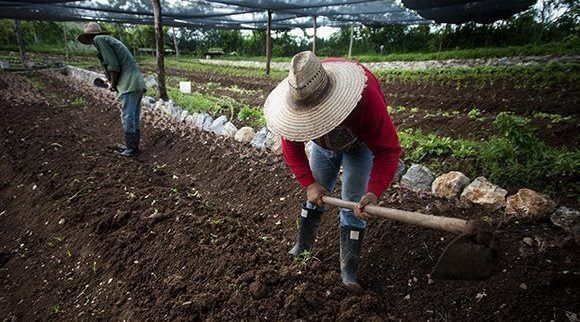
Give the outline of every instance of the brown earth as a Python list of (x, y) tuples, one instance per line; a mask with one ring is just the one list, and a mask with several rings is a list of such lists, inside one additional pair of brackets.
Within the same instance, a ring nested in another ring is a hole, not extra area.
[[(552, 146), (578, 149), (577, 140), (570, 140), (570, 137), (580, 137), (579, 109), (580, 88), (579, 84), (557, 83), (539, 87), (532, 84), (520, 84), (512, 79), (500, 80), (490, 83), (475, 79), (467, 79), (443, 83), (424, 81), (383, 80), (382, 87), (390, 106), (406, 106), (406, 111), (392, 113), (392, 117), (399, 130), (412, 129), (458, 139), (468, 139), (481, 140), (495, 134), (491, 123), (499, 112), (507, 111), (530, 118), (541, 140)], [(211, 82), (222, 84), (221, 88), (209, 90), (205, 87), (194, 84), (193, 91), (220, 96), (227, 96), (250, 106), (262, 106), (266, 97), (279, 81), (264, 77), (235, 77), (217, 72), (193, 72), (172, 68), (167, 68), (168, 75), (200, 84)], [(571, 116), (571, 120), (554, 123), (551, 119), (532, 117), (537, 112), (560, 115), (564, 117)], [(257, 91), (258, 95), (249, 95), (233, 92), (226, 88), (234, 85), (240, 88)], [(472, 119), (467, 114), (476, 107), (481, 113), (481, 117)], [(154, 71), (154, 66), (144, 65), (145, 71)], [(460, 114), (449, 114), (455, 111)]]
[(341, 288), (338, 260), (338, 234), (336, 209), (326, 215), (319, 233), (315, 257), (303, 264), (292, 260), (286, 253), (294, 239), (296, 217), (303, 194), (279, 157), (195, 131), (181, 134), (143, 124), (143, 154), (134, 160), (117, 157), (105, 147), (121, 139), (117, 105), (104, 93), (87, 87), (61, 75), (44, 73), (27, 78), (7, 74), (0, 77), (0, 229), (0, 316), (4, 320), (259, 320), (464, 320), (563, 320), (580, 310), (580, 251), (567, 234), (545, 221), (531, 223), (502, 220), (502, 215), (477, 208), (458, 209), (455, 202), (417, 195), (395, 187), (386, 192), (381, 201), (387, 206), (433, 214), (492, 220), (504, 247), (496, 274), (486, 281), (429, 281), (427, 276), (451, 235), (382, 220), (370, 221), (358, 275), (367, 290), (354, 295)]

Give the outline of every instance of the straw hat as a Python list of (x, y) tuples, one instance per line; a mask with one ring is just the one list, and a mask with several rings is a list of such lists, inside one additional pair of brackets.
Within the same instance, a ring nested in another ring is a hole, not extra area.
[(264, 110), (267, 126), (270, 131), (291, 141), (302, 142), (318, 138), (328, 133), (343, 122), (354, 109), (360, 100), (366, 83), (366, 76), (362, 67), (353, 62), (329, 62), (321, 63), (317, 57), (311, 51), (305, 51), (294, 56), (291, 63), (289, 76), (285, 79), (269, 94), (264, 106)]
[(90, 22), (86, 24), (84, 29), (84, 33), (81, 34), (77, 36), (77, 40), (82, 43), (88, 45), (92, 44), (92, 37), (93, 37), (97, 35), (102, 35), (111, 34), (108, 32), (103, 32), (99, 24), (95, 22)]

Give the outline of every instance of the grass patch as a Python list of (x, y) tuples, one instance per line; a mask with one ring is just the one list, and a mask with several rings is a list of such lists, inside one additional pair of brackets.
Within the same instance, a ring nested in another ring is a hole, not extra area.
[(406, 151), (405, 160), (417, 163), (425, 163), (437, 172), (444, 172), (459, 168), (471, 177), (482, 175), (499, 185), (515, 187), (529, 187), (546, 193), (553, 196), (562, 193), (578, 198), (580, 190), (578, 183), (571, 179), (578, 176), (578, 169), (580, 169), (580, 151), (576, 150), (571, 151), (549, 147), (537, 137), (529, 119), (504, 112), (498, 114), (493, 122), (493, 126), (498, 134), (483, 141), (465, 140), (458, 140), (410, 130), (402, 131), (399, 134), (401, 145)]
[(422, 83), (444, 82), (466, 80), (479, 80), (483, 82), (492, 82), (498, 80), (506, 80), (508, 79), (516, 81), (522, 85), (531, 84), (544, 87), (550, 84), (571, 83), (576, 83), (580, 81), (580, 64), (572, 63), (561, 64), (559, 63), (549, 63), (530, 66), (488, 66), (468, 67), (431, 68), (423, 70), (386, 69), (373, 72), (383, 81), (391, 81), (395, 80), (412, 81)]

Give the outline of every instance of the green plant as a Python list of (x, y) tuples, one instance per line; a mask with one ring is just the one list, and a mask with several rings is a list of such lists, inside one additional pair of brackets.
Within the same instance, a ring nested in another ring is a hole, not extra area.
[(484, 119), (480, 110), (476, 108), (474, 108), (470, 110), (467, 115), (469, 119), (481, 121), (484, 120)]
[(295, 257), (295, 260), (302, 269), (305, 269), (312, 260), (320, 260), (314, 256), (312, 252), (308, 250), (303, 250), (299, 255)]
[(50, 307), (50, 312), (53, 314), (57, 314), (61, 312), (60, 306), (59, 304), (55, 304)]
[(84, 97), (76, 97), (71, 103), (71, 104), (73, 107), (77, 107), (84, 106), (85, 105), (85, 101)]
[(257, 127), (261, 127), (265, 126), (265, 119), (262, 108), (256, 107), (243, 106), (240, 110), (238, 114), (238, 120), (245, 122), (252, 126)]

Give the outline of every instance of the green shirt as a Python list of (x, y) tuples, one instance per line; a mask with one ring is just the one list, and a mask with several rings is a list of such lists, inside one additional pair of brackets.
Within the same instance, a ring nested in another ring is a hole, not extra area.
[(100, 62), (105, 71), (106, 75), (110, 79), (110, 72), (115, 71), (119, 72), (119, 77), (117, 89), (119, 96), (128, 92), (143, 91), (146, 89), (145, 83), (143, 77), (133, 56), (126, 46), (122, 42), (111, 36), (105, 35), (99, 35), (94, 37), (93, 44), (97, 49)]

